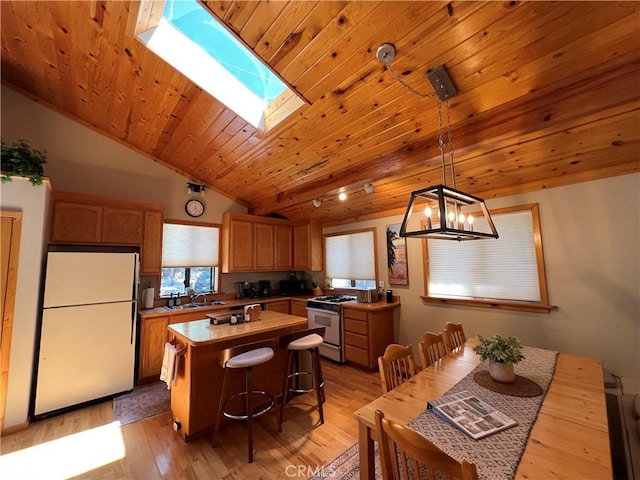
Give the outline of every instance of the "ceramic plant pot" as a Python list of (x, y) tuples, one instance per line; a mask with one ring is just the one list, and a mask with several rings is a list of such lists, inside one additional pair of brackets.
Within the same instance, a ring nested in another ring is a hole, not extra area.
[(503, 383), (512, 383), (515, 379), (515, 373), (513, 364), (509, 363), (491, 362), (489, 364), (489, 372), (492, 378), (497, 381)]

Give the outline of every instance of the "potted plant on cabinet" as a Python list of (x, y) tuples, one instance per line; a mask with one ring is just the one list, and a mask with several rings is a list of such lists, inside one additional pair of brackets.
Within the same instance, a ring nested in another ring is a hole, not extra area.
[(482, 361), (489, 360), (489, 372), (492, 378), (497, 381), (503, 383), (512, 383), (515, 379), (515, 371), (513, 365), (524, 359), (522, 352), (522, 346), (516, 337), (503, 337), (497, 334), (489, 338), (485, 338), (478, 334), (479, 344), (473, 348), (474, 352), (479, 355)]
[(2, 183), (10, 182), (12, 176), (19, 176), (29, 178), (30, 183), (35, 186), (42, 184), (43, 166), (46, 162), (46, 151), (41, 151), (31, 148), (27, 141), (20, 139), (10, 145), (1, 140), (1, 150), (0, 161), (2, 173), (1, 178)]

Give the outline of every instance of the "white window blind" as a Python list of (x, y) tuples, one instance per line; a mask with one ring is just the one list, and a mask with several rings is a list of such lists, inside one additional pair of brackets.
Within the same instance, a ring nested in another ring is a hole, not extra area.
[(163, 229), (162, 267), (213, 267), (218, 266), (219, 238), (219, 228), (215, 227), (198, 226), (166, 223)]
[[(528, 209), (491, 216), (499, 234), (498, 240), (482, 240), (467, 242), (457, 242), (437, 240), (427, 240), (429, 274), (428, 295), (433, 296), (451, 296), (537, 302), (541, 302), (541, 296), (536, 257), (532, 212)], [(484, 220), (478, 219), (478, 223)]]
[(364, 280), (375, 279), (375, 268), (374, 231), (365, 231), (356, 233), (343, 234), (325, 237), (326, 267), (326, 274), (327, 278), (334, 278), (356, 280)]

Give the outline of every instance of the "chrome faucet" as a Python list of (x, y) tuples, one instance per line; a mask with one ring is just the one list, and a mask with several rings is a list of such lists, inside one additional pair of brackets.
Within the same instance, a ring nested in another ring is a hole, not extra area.
[(206, 304), (206, 294), (202, 293), (198, 294), (193, 295), (192, 293), (190, 302), (193, 303), (197, 303), (197, 299), (202, 296), (204, 304), (205, 302)]

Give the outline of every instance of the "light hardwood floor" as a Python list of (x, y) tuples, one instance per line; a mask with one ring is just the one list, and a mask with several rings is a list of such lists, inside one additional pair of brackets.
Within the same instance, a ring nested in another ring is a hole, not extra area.
[[(3, 478), (32, 478), (27, 474), (39, 471), (39, 478), (136, 479), (270, 479), (303, 478), (341, 453), (357, 441), (357, 423), (351, 413), (381, 395), (379, 374), (347, 365), (339, 366), (323, 359), (323, 370), (327, 400), (325, 404), (325, 425), (317, 425), (318, 413), (303, 405), (286, 407), (282, 434), (277, 431), (277, 413), (272, 412), (256, 421), (254, 430), (255, 460), (253, 464), (247, 464), (246, 430), (243, 422), (235, 422), (220, 431), (219, 446), (210, 435), (187, 443), (172, 429), (171, 413), (167, 413), (121, 427), (113, 423), (112, 401), (106, 402), (33, 423), (27, 430), (0, 438), (0, 472), (12, 472), (21, 476)], [(313, 402), (316, 396), (312, 393), (295, 398), (292, 403)], [(64, 467), (54, 464), (69, 464)]]

